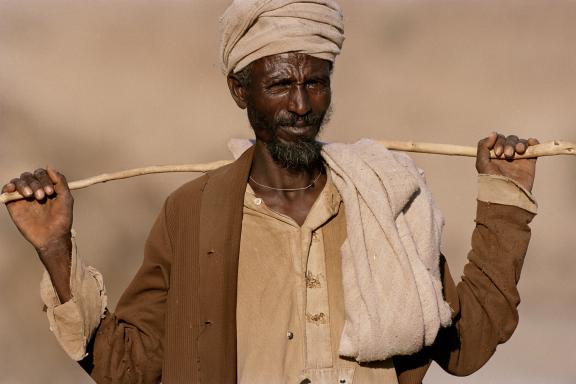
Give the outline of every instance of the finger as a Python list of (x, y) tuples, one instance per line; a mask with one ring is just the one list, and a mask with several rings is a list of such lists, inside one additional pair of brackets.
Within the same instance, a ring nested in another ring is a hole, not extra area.
[(484, 142), (484, 144), (488, 150), (492, 150), (495, 144), (498, 137), (498, 133), (496, 132), (492, 132), (483, 140)]
[(40, 168), (34, 171), (34, 175), (41, 185), (45, 193), (49, 196), (53, 194), (54, 192), (53, 184), (45, 169)]
[(535, 145), (540, 144), (539, 140), (535, 138), (529, 138), (527, 141), (528, 145), (531, 146)]
[(5, 184), (2, 189), (2, 193), (9, 193), (14, 192), (16, 191), (16, 187), (12, 182), (8, 182), (10, 183)]
[(68, 193), (69, 191), (69, 187), (65, 176), (62, 174), (53, 169), (52, 167), (48, 166), (47, 169), (47, 173), (52, 182), (54, 186), (54, 189), (56, 193)]
[(478, 142), (477, 150), (476, 163), (476, 168), (481, 169), (483, 165), (490, 161), (490, 151), (493, 147), (498, 137), (497, 133), (492, 132), (489, 136), (483, 139)]
[(497, 157), (501, 157), (504, 152), (505, 145), (506, 141), (506, 139), (503, 135), (499, 134), (498, 135), (496, 141), (494, 145), (493, 150), (496, 156)]
[(510, 135), (505, 138), (504, 151), (504, 155), (507, 160), (510, 160), (514, 158), (515, 152), (515, 148), (519, 141), (519, 138), (515, 135)]
[(24, 197), (29, 197), (33, 195), (33, 191), (24, 180), (17, 178), (11, 180), (11, 183), (15, 185), (16, 189), (16, 191), (22, 195)]
[(36, 178), (34, 175), (29, 172), (26, 172), (21, 175), (20, 179), (27, 183), (30, 188), (32, 189), (34, 197), (38, 200), (40, 200), (44, 199), (45, 195), (45, 193), (40, 183)]
[(520, 154), (524, 154), (528, 146), (528, 141), (525, 139), (520, 139), (518, 143), (516, 144), (515, 149), (516, 153)]

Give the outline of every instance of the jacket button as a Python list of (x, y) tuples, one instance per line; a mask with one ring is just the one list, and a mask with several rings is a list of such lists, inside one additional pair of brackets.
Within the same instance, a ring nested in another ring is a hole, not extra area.
[(291, 340), (295, 337), (294, 336), (293, 332), (289, 331), (287, 333), (287, 337), (290, 341)]

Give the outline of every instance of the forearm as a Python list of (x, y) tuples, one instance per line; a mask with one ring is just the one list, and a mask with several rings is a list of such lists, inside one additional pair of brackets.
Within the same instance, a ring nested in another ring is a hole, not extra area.
[(472, 238), (472, 249), (468, 255), (469, 263), (465, 266), (463, 279), (456, 287), (446, 266), (443, 280), (446, 299), (454, 310), (453, 327), (442, 330), (434, 347), (434, 357), (443, 368), (456, 375), (464, 375), (472, 373), (483, 365), (495, 351), (497, 345), (509, 339), (517, 325), (518, 319), (517, 307), (520, 301), (517, 285), (530, 236), (530, 229), (528, 225), (534, 214), (515, 206), (497, 204), (478, 201), (476, 225)]
[(70, 284), (71, 276), (72, 241), (72, 236), (71, 234), (64, 239), (56, 242), (50, 246), (43, 249), (37, 249), (38, 255), (50, 277), (53, 286), (57, 294), (60, 303), (66, 303), (71, 299), (72, 295)]
[[(107, 303), (107, 297), (102, 277), (97, 270), (84, 264), (77, 252), (74, 237), (69, 238), (71, 246), (69, 267), (67, 269), (68, 280), (62, 281), (64, 273), (58, 275), (46, 268), (40, 287), (41, 296), (46, 306), (46, 311), (51, 331), (54, 333), (60, 345), (73, 360), (80, 360), (86, 355), (86, 347), (95, 330), (99, 324)], [(59, 291), (57, 284), (64, 286), (70, 291), (67, 299)], [(53, 276), (58, 276), (60, 280), (56, 280)]]

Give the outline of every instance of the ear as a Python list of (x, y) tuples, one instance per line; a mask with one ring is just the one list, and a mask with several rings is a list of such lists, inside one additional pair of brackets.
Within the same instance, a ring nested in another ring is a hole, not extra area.
[(234, 74), (228, 74), (227, 81), (228, 85), (231, 95), (238, 106), (238, 107), (242, 109), (246, 109), (247, 105), (246, 99), (247, 95), (247, 91), (240, 82)]

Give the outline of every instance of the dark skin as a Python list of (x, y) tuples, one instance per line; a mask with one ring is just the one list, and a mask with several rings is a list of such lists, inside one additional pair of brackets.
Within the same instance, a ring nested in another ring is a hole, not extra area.
[[(274, 117), (288, 113), (292, 113), (303, 116), (311, 112), (324, 115), (328, 109), (331, 99), (330, 79), (331, 63), (302, 54), (289, 53), (262, 58), (251, 65), (252, 78), (249, 87), (243, 87), (234, 75), (228, 76), (228, 83), (232, 96), (240, 108), (253, 108), (261, 118), (255, 126), (256, 144), (251, 176), (260, 183), (278, 188), (295, 188), (308, 186), (321, 170), (321, 163), (306, 169), (286, 169), (275, 163), (267, 149), (266, 142), (275, 135), (279, 140), (290, 141), (305, 137), (316, 137), (320, 127), (307, 125), (297, 120), (293, 127), (274, 126)], [(70, 287), (71, 231), (73, 215), (73, 199), (64, 176), (51, 168), (24, 173), (3, 186), (2, 192), (18, 192), (27, 198), (8, 203), (7, 208), (15, 224), (23, 235), (35, 248), (50, 276), (62, 304), (71, 298)], [(479, 173), (507, 176), (529, 190), (533, 188), (536, 159), (511, 160), (516, 153), (523, 154), (529, 146), (539, 143), (536, 139), (523, 140), (515, 136), (505, 136), (493, 133), (478, 143), (476, 167)], [(291, 192), (266, 189), (250, 183), (256, 194), (261, 197), (269, 208), (293, 218), (299, 225), (303, 223), (326, 182), (326, 177), (323, 173), (314, 186), (304, 190)], [(500, 158), (490, 159), (491, 149)]]
[[(250, 85), (246, 88), (232, 75), (228, 77), (228, 85), (232, 96), (240, 108), (254, 108), (262, 118), (260, 122), (253, 126), (256, 138), (254, 158), (251, 169), (251, 177), (261, 184), (283, 189), (299, 188), (309, 186), (322, 170), (320, 164), (305, 170), (298, 170), (283, 168), (274, 161), (267, 148), (265, 143), (273, 139), (274, 135), (281, 141), (290, 141), (302, 138), (316, 138), (321, 126), (308, 125), (303, 121), (299, 121), (293, 126), (283, 126), (273, 127), (273, 119), (279, 115), (293, 114), (302, 117), (312, 113), (324, 115), (330, 106), (331, 98), (330, 80), (331, 70), (331, 62), (302, 54), (289, 53), (265, 57), (252, 63)], [(322, 174), (312, 187), (297, 191), (279, 191), (262, 187), (251, 181), (251, 186), (256, 194), (261, 197), (269, 208), (292, 218), (300, 225), (303, 224), (312, 206), (325, 185), (326, 175)]]

